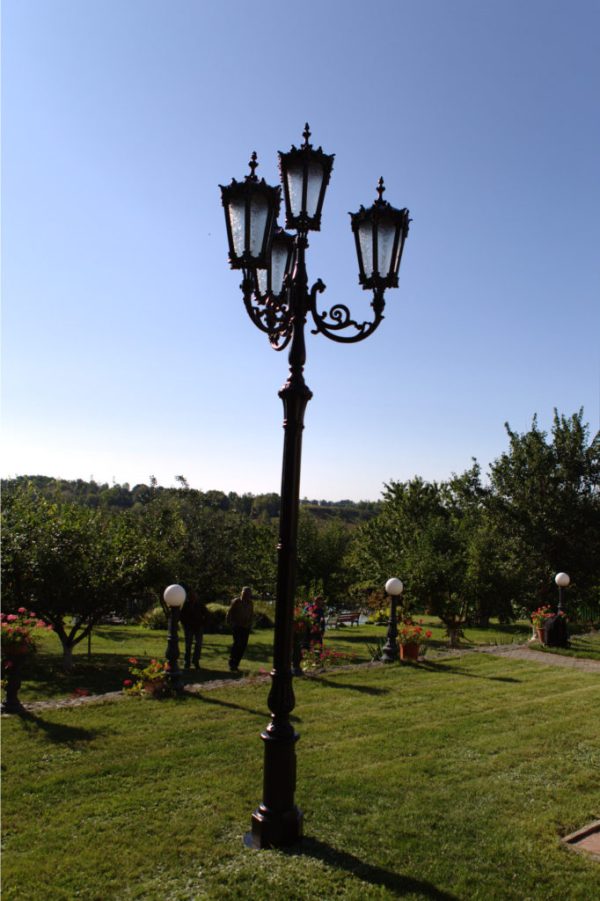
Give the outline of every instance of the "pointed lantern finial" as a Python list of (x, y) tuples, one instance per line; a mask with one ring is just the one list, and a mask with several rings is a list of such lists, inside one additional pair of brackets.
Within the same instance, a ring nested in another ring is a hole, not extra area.
[(255, 173), (255, 169), (258, 167), (257, 154), (255, 150), (251, 156), (249, 163), (251, 174), (246, 176), (246, 181), (257, 181), (258, 179)]

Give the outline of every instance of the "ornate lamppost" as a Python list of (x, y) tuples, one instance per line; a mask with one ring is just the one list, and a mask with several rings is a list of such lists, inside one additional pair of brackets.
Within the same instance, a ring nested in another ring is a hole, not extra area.
[(284, 432), (275, 624), (271, 691), (267, 699), (272, 718), (261, 736), (264, 743), (263, 801), (252, 815), (252, 826), (247, 842), (257, 848), (292, 845), (302, 837), (302, 814), (294, 802), (296, 775), (295, 742), (299, 739), (289, 719), (295, 704), (292, 669), (293, 613), (296, 582), (297, 533), (302, 436), (305, 408), (312, 395), (302, 376), (306, 357), (304, 327), (309, 314), (315, 327), (311, 330), (341, 343), (359, 342), (373, 333), (383, 319), (385, 288), (398, 287), (398, 272), (410, 221), (408, 209), (396, 209), (383, 199), (384, 183), (380, 178), (377, 198), (371, 207), (350, 215), (358, 256), (360, 285), (373, 293), (371, 320), (360, 323), (351, 318), (349, 307), (337, 303), (328, 313), (319, 311), (316, 297), (326, 289), (319, 278), (309, 290), (305, 259), (309, 232), (320, 230), (322, 206), (335, 157), (312, 147), (308, 123), (303, 133), (304, 144), (278, 156), (285, 203), (286, 227), (296, 231), (291, 235), (276, 224), (282, 196), (280, 186), (272, 187), (256, 177), (257, 153), (251, 155), (249, 176), (221, 188), (229, 245), (230, 267), (243, 270), (241, 288), (245, 307), (253, 323), (267, 335), (273, 349), (280, 351), (289, 346), (289, 377), (279, 393), (284, 406)]
[(397, 624), (397, 603), (403, 591), (404, 586), (400, 579), (396, 578), (390, 578), (385, 585), (385, 591), (390, 597), (390, 617), (388, 625), (388, 630), (385, 644), (382, 649), (382, 661), (385, 663), (391, 663), (397, 661), (399, 657), (399, 650), (397, 638), (398, 633)]
[(165, 656), (169, 666), (168, 671), (171, 688), (177, 693), (181, 693), (183, 689), (182, 673), (179, 668), (179, 656), (178, 627), (180, 611), (186, 599), (186, 591), (180, 584), (173, 584), (166, 588), (163, 595), (164, 600), (169, 612), (168, 621), (168, 636)]

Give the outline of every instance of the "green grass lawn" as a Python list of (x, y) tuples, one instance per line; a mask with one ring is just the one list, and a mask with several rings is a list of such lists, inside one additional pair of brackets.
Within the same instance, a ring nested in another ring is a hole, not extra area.
[[(95, 694), (120, 690), (128, 672), (128, 660), (131, 656), (147, 662), (153, 657), (164, 659), (167, 639), (165, 631), (154, 631), (138, 626), (122, 626), (108, 625), (97, 627), (94, 631), (91, 646), (91, 657), (87, 653), (87, 641), (79, 642), (74, 651), (74, 669), (69, 673), (63, 671), (61, 645), (56, 636), (50, 633), (42, 632), (39, 652), (26, 660), (23, 672), (23, 684), (20, 694), (23, 701), (66, 697), (79, 688)], [(357, 663), (371, 660), (373, 650), (386, 636), (386, 626), (364, 625), (359, 627), (349, 626), (328, 630), (325, 635), (326, 645), (350, 655)], [(228, 655), (231, 638), (226, 634), (207, 634), (204, 640), (201, 672), (192, 671), (186, 675), (186, 682), (199, 683), (215, 679), (237, 679), (228, 670)], [(492, 623), (488, 629), (466, 628), (462, 646), (466, 648), (479, 646), (526, 642), (531, 634), (531, 626), (524, 622), (507, 625)], [(253, 630), (241, 667), (244, 675), (271, 669), (273, 633), (268, 630)], [(582, 636), (573, 638), (572, 655), (600, 659), (600, 636), (591, 639)], [(431, 650), (442, 650), (448, 646), (447, 637), (439, 620), (424, 616), (422, 621), (433, 633), (430, 644)], [(180, 638), (180, 652), (183, 652), (183, 640)]]
[(594, 674), (483, 655), (469, 655), (413, 665), (361, 668), (295, 680), (298, 769), (297, 801), (305, 813), (305, 842), (289, 851), (249, 851), (241, 841), (261, 794), (262, 744), (258, 736), (267, 721), (265, 682), (233, 684), (178, 700), (128, 699), (3, 719), (4, 901), (63, 901), (237, 899), (241, 901), (387, 898), (540, 901), (588, 901), (600, 897), (600, 865), (560, 847), (559, 838), (600, 816), (600, 679)]

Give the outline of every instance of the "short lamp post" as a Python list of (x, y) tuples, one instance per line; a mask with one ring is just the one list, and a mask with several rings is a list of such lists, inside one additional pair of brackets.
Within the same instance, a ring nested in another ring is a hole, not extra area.
[(397, 578), (390, 578), (385, 585), (385, 591), (390, 597), (390, 616), (386, 642), (382, 649), (382, 661), (385, 663), (392, 663), (398, 660), (399, 656), (399, 648), (397, 638), (398, 634), (397, 623), (397, 606), (398, 600), (402, 594), (404, 586), (401, 580)]
[(559, 572), (555, 577), (555, 582), (558, 588), (558, 593), (559, 597), (558, 604), (558, 613), (564, 613), (563, 602), (563, 589), (568, 587), (570, 583), (570, 578), (568, 574), (563, 572)]
[(178, 665), (179, 656), (178, 627), (180, 611), (186, 599), (186, 591), (180, 584), (173, 584), (166, 588), (163, 595), (164, 600), (169, 612), (168, 621), (168, 638), (165, 656), (169, 666), (169, 678), (172, 689), (177, 693), (182, 693), (183, 687), (182, 674)]
[(359, 281), (364, 290), (372, 292), (372, 318), (361, 322), (352, 318), (348, 306), (339, 303), (326, 312), (319, 310), (317, 298), (326, 288), (319, 278), (310, 289), (305, 261), (309, 232), (320, 230), (322, 208), (335, 157), (309, 143), (310, 131), (306, 124), (302, 145), (278, 156), (284, 198), (286, 227), (295, 231), (290, 234), (276, 224), (281, 202), (281, 186), (272, 187), (256, 177), (257, 160), (254, 152), (250, 161), (250, 175), (221, 188), (229, 246), (230, 267), (242, 271), (241, 287), (245, 309), (255, 326), (266, 334), (273, 349), (280, 351), (289, 346), (289, 377), (279, 393), (284, 406), (284, 433), (272, 679), (268, 702), (272, 718), (261, 736), (264, 743), (263, 801), (252, 815), (252, 829), (246, 843), (259, 848), (292, 845), (302, 837), (302, 814), (295, 804), (296, 760), (295, 747), (298, 737), (289, 719), (295, 705), (292, 668), (293, 634), (293, 612), (296, 582), (297, 533), (303, 423), (306, 406), (312, 395), (303, 377), (306, 355), (304, 329), (309, 315), (314, 326), (312, 330), (342, 344), (362, 341), (374, 332), (383, 319), (385, 288), (397, 287), (399, 266), (410, 222), (408, 209), (396, 209), (383, 199), (384, 186), (381, 178), (377, 189), (378, 197), (371, 207), (350, 215), (358, 257)]

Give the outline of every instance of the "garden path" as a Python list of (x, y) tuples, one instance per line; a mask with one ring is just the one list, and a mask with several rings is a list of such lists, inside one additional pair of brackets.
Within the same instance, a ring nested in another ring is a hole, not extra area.
[(469, 649), (471, 652), (484, 653), (517, 659), (526, 660), (546, 665), (571, 668), (592, 672), (600, 672), (600, 661), (596, 660), (566, 656), (558, 654), (534, 650), (524, 645), (508, 645), (480, 647)]

